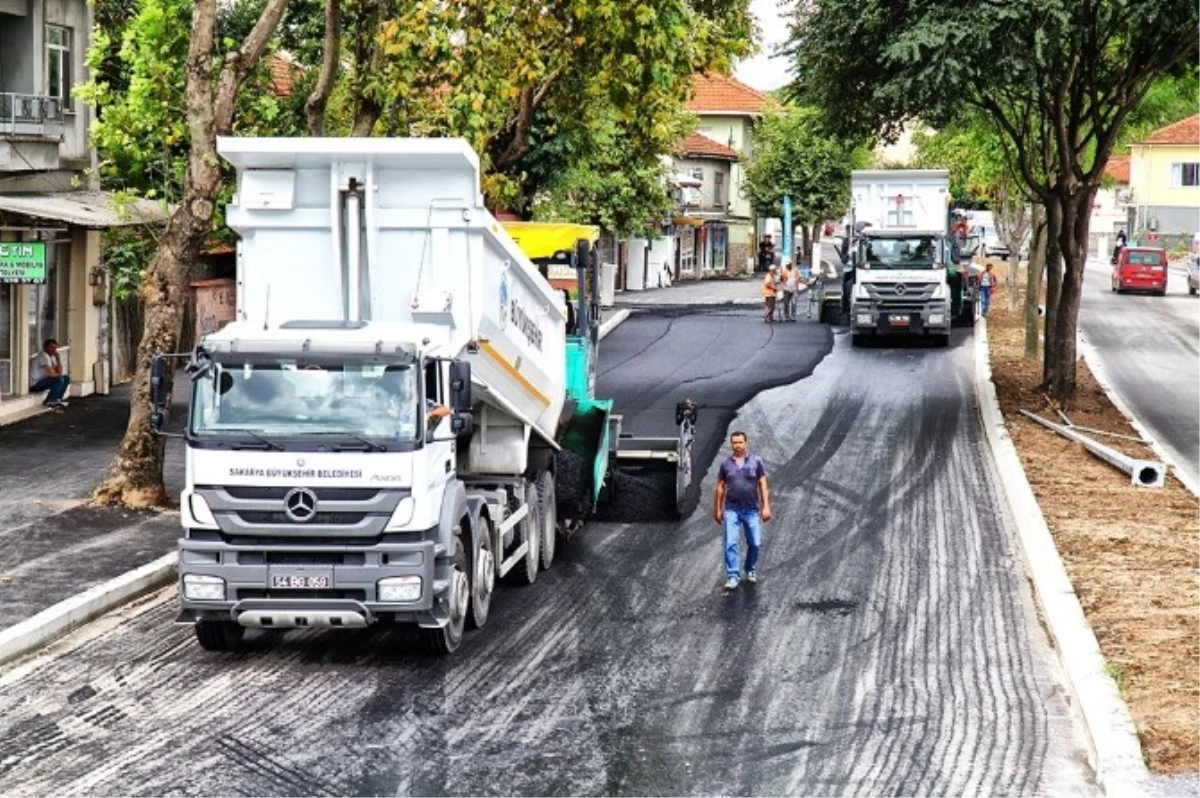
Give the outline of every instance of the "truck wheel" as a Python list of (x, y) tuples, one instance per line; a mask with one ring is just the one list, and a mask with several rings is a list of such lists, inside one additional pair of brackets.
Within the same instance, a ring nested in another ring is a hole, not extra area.
[(852, 347), (860, 348), (865, 345), (865, 335), (857, 333), (851, 333), (851, 343)]
[(443, 656), (454, 652), (461, 645), (470, 597), (470, 581), (468, 575), (468, 565), (461, 536), (456, 536), (450, 587), (447, 600), (449, 604), (449, 619), (445, 625), (439, 628), (418, 628), (418, 633), (423, 646), (430, 655)]
[(220, 652), (234, 651), (239, 648), (244, 636), (245, 628), (233, 621), (215, 620), (199, 620), (194, 626), (196, 638), (200, 646), (207, 651)]
[(541, 534), (540, 545), (540, 560), (542, 570), (549, 569), (553, 563), (556, 551), (557, 517), (556, 491), (553, 476), (549, 471), (543, 471), (537, 481), (539, 526)]
[(951, 339), (951, 334), (948, 332), (943, 335), (939, 335), (935, 336), (935, 346), (939, 348), (945, 348), (949, 346)]
[(492, 538), (492, 526), (490, 521), (481, 518), (482, 528), (479, 535), (479, 544), (472, 556), (471, 603), (467, 624), (472, 628), (481, 628), (486, 624), (490, 609), (490, 601), (494, 590), (496, 569)]
[(1195, 296), (1200, 290), (1196, 285), (1189, 285), (1189, 295)]
[(540, 514), (538, 510), (538, 496), (536, 487), (532, 483), (527, 485), (524, 500), (529, 510), (527, 515), (517, 526), (518, 537), (517, 544), (528, 542), (529, 546), (524, 559), (524, 564), (513, 568), (511, 572), (513, 580), (519, 585), (530, 585), (535, 582), (540, 566)]

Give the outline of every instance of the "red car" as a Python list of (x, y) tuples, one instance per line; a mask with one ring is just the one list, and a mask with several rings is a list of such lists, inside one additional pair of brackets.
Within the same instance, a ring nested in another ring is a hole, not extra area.
[(1118, 293), (1130, 290), (1147, 291), (1165, 295), (1167, 291), (1168, 260), (1166, 250), (1159, 247), (1122, 247), (1114, 263), (1111, 280), (1111, 290)]

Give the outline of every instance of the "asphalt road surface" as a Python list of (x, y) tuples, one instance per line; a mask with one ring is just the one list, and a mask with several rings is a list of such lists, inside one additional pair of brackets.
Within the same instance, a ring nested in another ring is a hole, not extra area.
[(706, 503), (681, 524), (590, 523), (531, 588), (505, 588), (495, 596), (490, 622), (448, 660), (422, 659), (406, 634), (388, 630), (254, 634), (242, 654), (213, 655), (199, 650), (187, 628), (173, 628), (174, 596), (170, 589), (127, 617), (91, 626), (62, 652), (0, 675), (0, 794), (257, 795), (529, 794), (1084, 795), (1096, 793), (1046, 635), (1038, 624), (972, 404), (970, 332), (957, 331), (953, 347), (850, 350), (843, 335), (810, 375), (796, 383), (830, 344), (829, 331), (814, 324), (765, 326), (753, 308), (637, 315), (605, 340), (599, 393), (613, 394), (636, 428), (653, 427), (683, 389), (701, 404), (703, 447), (725, 437), (727, 418), (762, 385), (777, 383), (736, 412), (770, 473), (776, 518), (768, 526), (759, 584), (722, 593), (721, 543), (707, 503), (716, 466), (699, 463)]
[(1085, 337), (1095, 348), (1104, 371), (1116, 393), (1191, 478), (1200, 482), (1200, 299), (1188, 295), (1185, 272), (1173, 270), (1169, 273), (1167, 296), (1111, 293), (1111, 268), (1108, 264), (1088, 263), (1080, 314), (1080, 326)]

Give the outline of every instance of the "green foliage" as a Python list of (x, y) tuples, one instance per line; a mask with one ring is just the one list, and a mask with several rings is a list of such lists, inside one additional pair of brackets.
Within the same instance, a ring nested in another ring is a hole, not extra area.
[(864, 165), (868, 155), (865, 147), (828, 132), (822, 126), (819, 113), (812, 108), (785, 108), (781, 110), (770, 110), (764, 116), (756, 134), (754, 156), (746, 166), (742, 191), (758, 215), (781, 218), (783, 195), (791, 195), (794, 221), (806, 225), (841, 216), (849, 205), (851, 171)]
[(1005, 154), (1002, 136), (979, 115), (964, 115), (938, 132), (916, 131), (912, 138), (917, 151), (913, 166), (917, 168), (933, 168), (948, 169), (950, 173), (950, 189), (954, 204), (959, 207), (988, 207), (995, 199), (996, 187), (1013, 179)]
[[(182, 195), (189, 150), (184, 71), (191, 28), (180, 21), (190, 19), (191, 3), (187, 0), (140, 0), (131, 4), (117, 4), (104, 0), (96, 6), (98, 23), (87, 58), (94, 79), (75, 90), (81, 99), (98, 109), (91, 140), (98, 152), (100, 186), (107, 190), (175, 203)], [(295, 92), (289, 97), (280, 97), (273, 91), (269, 66), (260, 63), (239, 96), (233, 129), (237, 135), (298, 135), (303, 133), (303, 93)], [(135, 290), (155, 248), (139, 235), (108, 235), (105, 240), (116, 249), (103, 258), (113, 273), (118, 295)], [(244, 6), (240, 3), (222, 6), (217, 25), (217, 51), (212, 61), (215, 75), (225, 54), (243, 40), (263, 6), (262, 0)], [(219, 210), (213, 225), (213, 241), (232, 240), (232, 234), (224, 225), (223, 207), (232, 194), (232, 181), (228, 181), (218, 201)]]
[(532, 209), (534, 218), (541, 221), (557, 221), (596, 224), (620, 237), (652, 235), (652, 224), (670, 215), (671, 203), (665, 189), (665, 167), (659, 158), (652, 156), (638, 159), (627, 149), (627, 139), (621, 125), (610, 118), (598, 123), (580, 147), (580, 140), (566, 137), (550, 138), (539, 152), (540, 157), (564, 164), (564, 169), (553, 176), (546, 176), (546, 187), (535, 196)]

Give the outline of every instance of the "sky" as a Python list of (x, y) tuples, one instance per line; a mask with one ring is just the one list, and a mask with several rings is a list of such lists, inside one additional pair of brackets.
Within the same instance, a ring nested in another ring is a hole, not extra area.
[(771, 58), (770, 54), (775, 47), (786, 39), (788, 30), (780, 6), (786, 9), (792, 5), (791, 0), (751, 0), (750, 7), (752, 12), (758, 19), (761, 34), (760, 51), (758, 55), (735, 66), (734, 75), (738, 80), (760, 91), (767, 91), (777, 89), (790, 81), (787, 61), (779, 57)]

